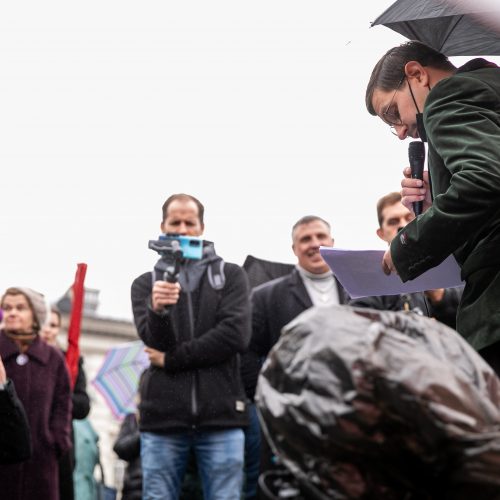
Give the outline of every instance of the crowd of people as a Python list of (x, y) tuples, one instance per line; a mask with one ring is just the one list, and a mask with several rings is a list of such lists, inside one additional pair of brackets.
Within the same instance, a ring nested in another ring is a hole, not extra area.
[[(494, 251), (500, 240), (498, 197), (500, 182), (500, 69), (483, 59), (476, 59), (457, 69), (442, 54), (418, 42), (410, 42), (390, 50), (375, 67), (366, 92), (367, 110), (389, 124), (400, 139), (411, 137), (428, 141), (429, 164), (423, 180), (413, 179), (409, 170), (405, 170), (401, 193), (383, 195), (376, 208), (379, 227), (375, 232), (389, 245), (381, 264), (387, 273), (397, 272), (404, 282), (418, 276), (453, 253), (461, 267), (466, 288), (429, 290), (417, 293), (351, 300), (319, 253), (320, 246), (334, 246), (330, 222), (321, 217), (308, 214), (297, 221), (291, 229), (292, 250), (297, 259), (293, 271), (252, 288), (242, 267), (224, 261), (215, 251), (213, 243), (203, 240), (201, 259), (176, 257), (175, 279), (160, 279), (148, 271), (132, 281), (131, 298), (135, 325), (150, 360), (139, 385), (138, 413), (126, 417), (114, 448), (118, 456), (129, 463), (123, 490), (123, 499), (165, 499), (248, 500), (266, 497), (258, 477), (282, 465), (263, 435), (254, 400), (260, 369), (278, 340), (283, 327), (309, 308), (342, 305), (426, 315), (457, 330), (499, 374), (500, 370), (499, 252)], [(63, 353), (56, 342), (61, 316), (54, 310), (48, 311), (43, 295), (28, 288), (7, 288), (0, 301), (3, 317), (0, 338), (0, 413), (1, 417), (0, 478), (3, 499), (72, 499), (74, 457), (71, 421), (85, 418), (90, 410), (82, 364), (76, 384), (71, 388)], [(172, 194), (162, 206), (161, 233), (200, 239), (204, 231), (204, 205), (190, 194)], [(416, 217), (410, 208), (414, 202), (423, 201), (423, 214)]]

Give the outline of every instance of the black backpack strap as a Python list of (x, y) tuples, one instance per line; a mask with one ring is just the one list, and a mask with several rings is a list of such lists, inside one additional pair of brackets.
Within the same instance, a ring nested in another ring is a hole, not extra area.
[(209, 263), (207, 271), (208, 279), (210, 284), (212, 288), (216, 290), (220, 290), (224, 288), (225, 284), (224, 262), (223, 259), (217, 259)]

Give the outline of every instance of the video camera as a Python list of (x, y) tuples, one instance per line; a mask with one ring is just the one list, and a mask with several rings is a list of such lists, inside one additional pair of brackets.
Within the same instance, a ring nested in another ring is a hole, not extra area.
[(187, 259), (198, 260), (202, 258), (203, 248), (203, 239), (195, 237), (183, 236), (177, 234), (167, 233), (159, 236), (158, 240), (149, 240), (148, 248), (154, 250), (161, 256), (154, 268), (154, 281), (163, 280), (172, 283), (177, 283), (181, 259)]

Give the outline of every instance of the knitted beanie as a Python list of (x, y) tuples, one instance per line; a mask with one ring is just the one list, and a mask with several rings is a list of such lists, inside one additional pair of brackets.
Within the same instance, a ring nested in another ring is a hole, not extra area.
[(48, 305), (44, 297), (44, 295), (32, 289), (25, 287), (15, 287), (20, 291), (26, 296), (32, 308), (34, 315), (34, 330), (39, 331), (45, 324), (49, 316), (48, 311)]

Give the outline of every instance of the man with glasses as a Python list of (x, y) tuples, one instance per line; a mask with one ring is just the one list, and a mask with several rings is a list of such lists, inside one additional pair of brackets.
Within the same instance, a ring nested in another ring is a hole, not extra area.
[(385, 273), (397, 272), (403, 281), (411, 280), (438, 264), (453, 252), (461, 268), (466, 284), (457, 315), (457, 329), (500, 374), (500, 70), (497, 66), (483, 59), (474, 59), (458, 69), (450, 63), (446, 56), (419, 42), (411, 41), (389, 50), (374, 67), (366, 92), (366, 104), (368, 111), (390, 125), (401, 140), (410, 137), (428, 141), (428, 172), (424, 173), (424, 181), (410, 178), (410, 168), (405, 169), (402, 184), (403, 205), (410, 208), (415, 201), (423, 201), (424, 213), (404, 227), (393, 240), (383, 259)]

